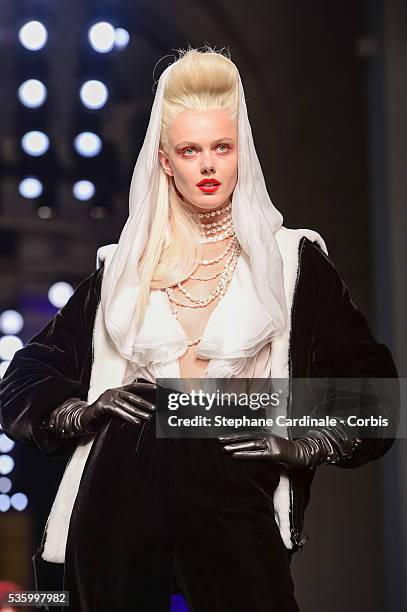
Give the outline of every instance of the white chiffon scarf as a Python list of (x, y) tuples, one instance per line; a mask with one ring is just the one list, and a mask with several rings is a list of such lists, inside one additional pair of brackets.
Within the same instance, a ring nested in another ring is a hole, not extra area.
[[(282, 258), (274, 234), (282, 225), (283, 217), (270, 200), (254, 144), (246, 106), (243, 86), (239, 75), (238, 142), (238, 178), (232, 199), (232, 220), (237, 238), (243, 249), (229, 288), (209, 318), (197, 355), (210, 359), (207, 377), (222, 377), (242, 375), (244, 361), (255, 354), (264, 344), (282, 333), (287, 323), (287, 310), (284, 287)], [(135, 372), (135, 367), (149, 364), (158, 371), (161, 364), (170, 362), (187, 350), (187, 338), (179, 323), (170, 312), (164, 291), (153, 290), (143, 325), (137, 330), (135, 326), (134, 314), (139, 290), (139, 261), (147, 241), (159, 191), (163, 190), (168, 197), (167, 177), (159, 162), (158, 155), (163, 99), (166, 81), (176, 62), (167, 67), (160, 77), (144, 142), (136, 163), (131, 183), (129, 201), (129, 216), (120, 236), (117, 247), (104, 273), (101, 291), (101, 305), (105, 327), (119, 353), (130, 361), (129, 372)]]

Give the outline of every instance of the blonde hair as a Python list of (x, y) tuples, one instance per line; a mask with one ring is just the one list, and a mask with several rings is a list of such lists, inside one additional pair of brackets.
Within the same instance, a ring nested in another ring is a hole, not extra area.
[[(173, 177), (166, 175), (160, 164), (161, 182), (166, 180), (166, 188), (160, 189), (154, 217), (152, 221), (147, 244), (140, 262), (140, 288), (135, 314), (137, 330), (142, 325), (151, 289), (160, 289), (171, 286), (186, 279), (193, 271), (196, 265), (196, 259), (201, 258), (201, 248), (198, 224), (186, 207), (176, 188)], [(168, 77), (164, 95), (160, 142), (160, 146), (164, 151), (168, 151), (168, 135), (173, 121), (180, 114), (189, 110), (208, 110), (215, 109), (228, 110), (233, 121), (237, 124), (239, 85), (237, 68), (227, 55), (208, 46), (201, 49), (191, 48), (184, 50), (178, 50), (179, 56)]]

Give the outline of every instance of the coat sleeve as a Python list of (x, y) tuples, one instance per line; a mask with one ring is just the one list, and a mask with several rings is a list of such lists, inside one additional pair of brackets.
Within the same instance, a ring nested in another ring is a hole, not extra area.
[(100, 290), (102, 267), (81, 281), (68, 301), (44, 327), (39, 333), (30, 339), (26, 345), (15, 353), (0, 383), (0, 424), (5, 433), (12, 439), (22, 444), (42, 451), (54, 457), (65, 457), (72, 453), (77, 444), (77, 439), (60, 439), (44, 428), (44, 421), (55, 407), (70, 397), (76, 397), (86, 401), (89, 387), (89, 382), (83, 374), (85, 367), (85, 360), (91, 358), (93, 327)]
[[(316, 294), (317, 305), (314, 340), (312, 354), (312, 377), (335, 379), (339, 391), (334, 391), (319, 408), (321, 415), (336, 416), (339, 407), (339, 415), (345, 417), (344, 429), (350, 437), (360, 436), (362, 442), (351, 459), (343, 459), (336, 464), (339, 467), (352, 468), (381, 457), (388, 451), (394, 442), (398, 424), (400, 408), (400, 394), (398, 373), (390, 351), (386, 345), (376, 340), (372, 334), (366, 319), (352, 300), (348, 289), (330, 257), (324, 253), (317, 243), (311, 243), (313, 251), (315, 277), (317, 284)], [(381, 416), (388, 419), (388, 427), (357, 428), (347, 425), (347, 417), (352, 414), (364, 418)], [(345, 383), (336, 379), (348, 379)]]

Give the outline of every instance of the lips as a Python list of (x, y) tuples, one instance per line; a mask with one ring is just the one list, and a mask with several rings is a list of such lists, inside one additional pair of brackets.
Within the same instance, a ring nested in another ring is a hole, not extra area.
[(198, 183), (198, 186), (206, 185), (210, 185), (211, 186), (215, 185), (219, 186), (220, 184), (220, 182), (216, 179), (204, 179)]
[(212, 193), (216, 191), (217, 191), (221, 184), (218, 180), (214, 179), (203, 179), (197, 186), (205, 193)]

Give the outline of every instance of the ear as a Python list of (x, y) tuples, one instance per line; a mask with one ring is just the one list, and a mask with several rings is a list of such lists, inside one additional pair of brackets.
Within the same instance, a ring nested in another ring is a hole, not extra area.
[(168, 156), (167, 155), (163, 149), (158, 149), (158, 154), (159, 160), (165, 172), (168, 176), (174, 176), (174, 174), (171, 168), (171, 167)]

